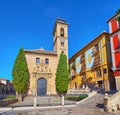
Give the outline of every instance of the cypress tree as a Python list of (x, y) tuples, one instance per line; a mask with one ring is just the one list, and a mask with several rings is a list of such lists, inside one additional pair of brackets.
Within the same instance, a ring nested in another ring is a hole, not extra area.
[(63, 94), (67, 92), (68, 88), (68, 84), (69, 80), (68, 75), (68, 69), (67, 60), (67, 56), (63, 53), (61, 53), (60, 56), (57, 68), (56, 77), (56, 91), (61, 94)]
[(19, 52), (14, 63), (12, 74), (13, 78), (13, 84), (16, 91), (19, 95), (20, 97), (20, 101), (22, 98), (22, 94), (23, 94), (27, 91), (28, 85), (28, 81), (29, 77), (27, 64), (24, 52), (24, 50), (22, 47), (19, 51)]

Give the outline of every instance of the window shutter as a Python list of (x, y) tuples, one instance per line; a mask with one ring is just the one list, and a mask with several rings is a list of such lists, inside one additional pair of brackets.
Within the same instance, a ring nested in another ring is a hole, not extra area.
[(120, 68), (120, 52), (116, 52), (115, 55), (115, 60), (116, 68)]
[(112, 32), (116, 31), (118, 29), (117, 24), (117, 19), (116, 21), (115, 19), (111, 21), (111, 26)]
[(117, 50), (119, 46), (119, 42), (118, 35), (115, 35), (113, 38), (113, 46), (114, 50)]

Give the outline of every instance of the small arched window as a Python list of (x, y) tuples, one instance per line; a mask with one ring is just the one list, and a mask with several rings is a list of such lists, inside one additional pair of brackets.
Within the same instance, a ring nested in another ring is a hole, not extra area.
[(61, 46), (65, 47), (64, 46), (64, 42), (61, 42)]
[(36, 58), (36, 64), (39, 64), (40, 62), (40, 58)]
[(49, 59), (47, 57), (45, 60), (45, 64), (49, 64)]
[(61, 28), (60, 30), (60, 34), (63, 38), (64, 36), (64, 28)]

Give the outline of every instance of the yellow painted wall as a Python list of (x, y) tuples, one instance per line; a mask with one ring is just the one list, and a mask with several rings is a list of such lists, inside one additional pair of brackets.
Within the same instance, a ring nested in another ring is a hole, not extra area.
[[(107, 51), (111, 49), (107, 49), (107, 42), (109, 42), (109, 35), (106, 33), (104, 32), (96, 38), (91, 42), (88, 44), (82, 49), (75, 54), (74, 55), (71, 59), (70, 57), (69, 63), (73, 63), (74, 62), (75, 64), (75, 59), (80, 55), (85, 54), (85, 52), (94, 47), (97, 42), (99, 49), (95, 55), (97, 56), (98, 54), (100, 57), (100, 63), (96, 66), (91, 67), (93, 68), (87, 68), (84, 70), (86, 77), (87, 80), (90, 77), (92, 77), (92, 80), (88, 83), (96, 83), (98, 81), (104, 81), (105, 83), (105, 89), (108, 89), (108, 78), (110, 75), (109, 69), (111, 64), (110, 63), (112, 62), (108, 61)], [(80, 74), (78, 75), (76, 75), (76, 71), (74, 71), (74, 77), (75, 78), (71, 79), (70, 84), (70, 88), (74, 88), (75, 81), (77, 84), (77, 86), (81, 86), (83, 80), (82, 79), (82, 75), (80, 78)], [(98, 77), (97, 75), (98, 75), (96, 71), (98, 70), (98, 72), (100, 68), (101, 72), (101, 76)], [(106, 67), (107, 73), (104, 74), (103, 72), (103, 68), (104, 70)], [(85, 58), (85, 65), (86, 63), (86, 56)]]
[(77, 89), (82, 83), (82, 76), (77, 76), (73, 78), (70, 82), (70, 88), (75, 88), (75, 81), (77, 85)]

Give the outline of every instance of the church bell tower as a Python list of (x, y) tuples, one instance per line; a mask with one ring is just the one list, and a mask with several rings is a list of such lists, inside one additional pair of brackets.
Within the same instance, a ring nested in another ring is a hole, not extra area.
[(61, 19), (56, 19), (56, 20), (53, 32), (54, 40), (54, 45), (53, 43), (54, 49), (54, 51), (56, 51), (58, 56), (58, 58), (61, 53), (67, 54), (66, 55), (68, 59), (68, 25), (65, 20)]

